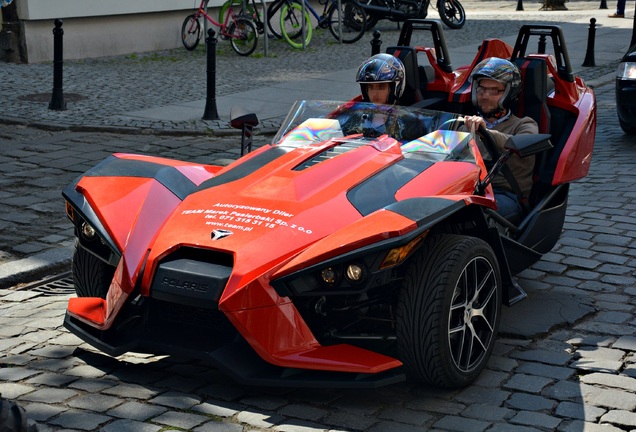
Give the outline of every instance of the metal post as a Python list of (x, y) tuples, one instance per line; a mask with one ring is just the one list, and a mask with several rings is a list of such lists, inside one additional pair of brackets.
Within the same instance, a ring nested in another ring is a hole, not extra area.
[(546, 46), (546, 36), (544, 35), (540, 35), (538, 43), (538, 54), (545, 54)]
[(517, 4), (516, 11), (524, 11), (523, 4), (523, 0), (518, 0)]
[(599, 9), (608, 9), (607, 5), (606, 0), (601, 0), (600, 6)]
[(216, 48), (217, 40), (215, 37), (214, 29), (210, 28), (208, 31), (206, 41), (207, 65), (207, 89), (206, 104), (202, 120), (219, 120), (216, 103), (215, 88), (216, 66)]
[(596, 21), (595, 17), (590, 19), (590, 24), (588, 32), (588, 40), (586, 54), (584, 61), (582, 66), (587, 67), (593, 67), (597, 65), (595, 65), (594, 54), (595, 32), (595, 25)]
[(63, 93), (63, 37), (64, 31), (62, 28), (63, 23), (61, 19), (56, 19), (54, 22), (55, 27), (53, 30), (54, 45), (53, 76), (53, 87), (52, 96), (49, 105), (49, 109), (56, 110), (65, 110), (67, 109)]
[[(269, 36), (268, 38), (269, 30), (268, 23), (267, 6), (265, 2), (265, 0), (261, 0), (263, 15), (262, 13), (263, 19), (263, 23), (264, 45), (264, 56), (268, 58), (268, 42)], [(258, 13), (258, 11), (255, 12)]]
[(380, 39), (381, 35), (381, 31), (376, 29), (373, 33), (373, 38), (370, 43), (372, 48), (371, 49), (371, 54), (372, 56), (380, 53), (382, 42)]

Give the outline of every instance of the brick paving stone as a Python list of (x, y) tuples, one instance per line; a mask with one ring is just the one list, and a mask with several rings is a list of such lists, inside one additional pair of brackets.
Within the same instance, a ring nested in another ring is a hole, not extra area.
[(245, 409), (245, 407), (237, 404), (233, 404), (225, 402), (208, 400), (208, 401), (192, 407), (191, 410), (207, 415), (219, 417), (231, 417), (235, 415), (243, 409)]
[(161, 414), (167, 411), (167, 408), (159, 406), (146, 404), (135, 401), (126, 402), (107, 411), (106, 414), (115, 417), (135, 420), (140, 421), (145, 421)]
[(500, 405), (510, 396), (510, 392), (498, 389), (492, 389), (475, 386), (471, 386), (462, 390), (456, 397), (457, 401), (468, 404), (475, 403), (482, 403), (492, 405)]
[(492, 426), (492, 428), (488, 429), (488, 432), (540, 432), (540, 429), (533, 428), (525, 426), (509, 424), (510, 423), (501, 424), (503, 423), (497, 423)]
[[(20, 400), (35, 402), (60, 403), (64, 402), (69, 399), (76, 396), (78, 392), (71, 390), (67, 389), (47, 388), (42, 388), (44, 389), (39, 389), (27, 394), (20, 396)], [(6, 394), (2, 391), (3, 396)], [(10, 397), (9, 395), (4, 397)]]
[(49, 421), (48, 423), (62, 427), (66, 429), (77, 429), (90, 431), (94, 431), (104, 424), (111, 420), (112, 418), (104, 415), (91, 413), (90, 412), (75, 410), (69, 410), (64, 412), (63, 412), (58, 416)]
[(592, 373), (580, 377), (580, 381), (587, 384), (597, 384), (606, 387), (611, 387), (628, 391), (635, 392), (636, 394), (636, 379), (632, 377), (620, 376), (602, 373)]
[(86, 394), (84, 395), (80, 395), (68, 402), (68, 405), (73, 408), (88, 410), (103, 413), (123, 403), (122, 399), (111, 396), (99, 394)]
[(239, 401), (246, 405), (253, 406), (260, 409), (264, 410), (273, 411), (279, 408), (288, 404), (289, 402), (288, 400), (280, 397), (270, 396), (258, 396), (254, 397), (243, 398)]
[(171, 408), (180, 409), (189, 409), (195, 405), (201, 403), (200, 398), (184, 393), (173, 391), (169, 391), (153, 398), (148, 401), (151, 403), (166, 406)]
[(571, 358), (569, 354), (544, 350), (529, 350), (525, 351), (518, 351), (511, 353), (512, 357), (517, 359), (538, 362), (553, 365), (562, 366), (568, 363)]
[(561, 417), (572, 418), (592, 422), (596, 422), (601, 416), (607, 412), (608, 410), (598, 407), (565, 401), (558, 404), (555, 413), (556, 416)]
[[(282, 407), (277, 410), (278, 413), (287, 417), (293, 417), (299, 419), (312, 421), (316, 421), (324, 417), (330, 413), (326, 409), (309, 406), (305, 404), (296, 404), (292, 403)], [(414, 413), (422, 415), (422, 413), (414, 412)], [(382, 418), (388, 418), (386, 417), (379, 416)], [(408, 421), (404, 420), (404, 422), (409, 423)]]
[[(466, 404), (457, 401), (443, 400), (431, 397), (430, 398), (420, 399), (409, 401), (404, 405), (407, 407), (416, 410), (424, 410), (428, 412), (453, 415), (459, 414), (466, 408)], [(478, 402), (484, 402), (483, 400)]]
[(504, 381), (509, 377), (508, 373), (494, 371), (486, 369), (480, 375), (473, 383), (478, 386), (490, 388), (500, 387), (503, 381)]
[(19, 381), (33, 376), (41, 373), (41, 371), (26, 368), (18, 367), (2, 367), (0, 370), (0, 380), (9, 381)]
[(531, 411), (550, 411), (556, 406), (557, 402), (551, 399), (535, 395), (523, 393), (514, 393), (505, 403), (506, 407), (513, 409)]
[(69, 387), (90, 392), (99, 392), (117, 385), (116, 381), (105, 379), (86, 379), (82, 378), (69, 384)]
[(449, 431), (458, 431), (463, 432), (468, 431), (475, 432), (487, 430), (490, 426), (491, 422), (484, 421), (454, 416), (445, 416), (433, 424), (434, 427)]
[(487, 367), (489, 369), (497, 371), (510, 372), (520, 365), (516, 360), (506, 357), (498, 355), (491, 355), (490, 359), (488, 360)]
[(410, 425), (397, 422), (381, 421), (367, 430), (367, 432), (421, 432), (422, 428), (419, 426)]
[[(260, 428), (269, 428), (284, 421), (284, 417), (280, 415), (272, 413), (268, 413), (246, 410), (247, 411), (242, 411), (237, 414), (236, 419), (239, 423), (244, 423), (250, 426)], [(332, 424), (340, 426), (341, 421), (357, 425), (364, 424), (364, 428), (369, 426), (374, 422), (372, 421), (367, 422), (357, 416), (349, 415), (349, 419), (345, 418), (338, 414), (334, 414), (329, 417), (329, 424)], [(326, 418), (323, 422), (327, 422)]]
[(99, 430), (102, 432), (160, 432), (163, 428), (162, 426), (145, 423), (138, 421), (127, 419), (123, 420), (117, 420), (106, 425)]
[(542, 391), (542, 389), (553, 382), (553, 380), (549, 378), (539, 377), (535, 375), (515, 374), (503, 385), (503, 388), (510, 390), (519, 390), (531, 393), (538, 394)]
[(68, 408), (46, 403), (33, 403), (27, 404), (21, 403), (20, 405), (24, 408), (26, 412), (28, 417), (38, 422), (44, 422), (66, 410)]
[(159, 390), (154, 389), (146, 387), (137, 384), (133, 384), (121, 383), (123, 384), (118, 384), (111, 387), (105, 388), (102, 392), (106, 394), (122, 397), (138, 399), (145, 400), (150, 399), (154, 397), (159, 394)]
[(482, 404), (472, 404), (465, 409), (462, 413), (462, 417), (471, 418), (492, 422), (502, 421), (509, 418), (514, 415), (515, 411), (507, 408)]
[(604, 423), (610, 423), (619, 427), (627, 427), (632, 428), (636, 427), (636, 413), (628, 411), (620, 410), (610, 410), (605, 414), (601, 417), (600, 421)]
[(46, 372), (48, 373), (43, 373), (27, 380), (26, 383), (30, 384), (50, 386), (57, 387), (67, 386), (71, 382), (76, 380), (78, 378), (55, 373), (50, 373)]
[(513, 417), (509, 421), (514, 424), (520, 424), (526, 426), (536, 427), (540, 429), (556, 430), (561, 421), (562, 420), (544, 413), (528, 411), (520, 411)]
[(561, 432), (620, 432), (624, 432), (623, 429), (618, 428), (611, 425), (605, 424), (596, 424), (579, 420), (575, 420), (560, 429)]
[(425, 412), (402, 408), (388, 408), (379, 412), (378, 418), (417, 426), (422, 426), (434, 418), (431, 414)]
[[(239, 424), (223, 422), (208, 421), (202, 425), (197, 427), (193, 429), (193, 432), (243, 432), (243, 426)], [(315, 431), (318, 432), (317, 428)], [(308, 432), (311, 430), (306, 430)]]
[(636, 351), (636, 337), (630, 336), (620, 336), (612, 346), (614, 348), (623, 350), (628, 351)]
[(208, 417), (202, 415), (173, 411), (167, 411), (152, 419), (152, 423), (158, 423), (178, 428), (189, 430), (209, 420)]
[(514, 371), (521, 374), (541, 376), (558, 380), (566, 380), (572, 376), (575, 372), (571, 368), (559, 366), (553, 366), (540, 363), (528, 362), (524, 362)]
[(595, 391), (590, 393), (589, 397), (586, 397), (586, 402), (596, 406), (606, 407), (611, 409), (626, 410), (630, 411), (636, 409), (636, 394), (629, 392), (612, 389), (598, 389)]

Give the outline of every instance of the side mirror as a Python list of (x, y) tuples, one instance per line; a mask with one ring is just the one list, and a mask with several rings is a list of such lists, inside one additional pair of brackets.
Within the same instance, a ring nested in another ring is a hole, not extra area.
[(241, 150), (241, 156), (243, 156), (246, 149), (250, 152), (252, 151), (252, 146), (253, 128), (259, 124), (259, 121), (255, 113), (248, 112), (241, 107), (235, 106), (231, 108), (230, 117), (230, 127), (237, 129), (242, 129)]

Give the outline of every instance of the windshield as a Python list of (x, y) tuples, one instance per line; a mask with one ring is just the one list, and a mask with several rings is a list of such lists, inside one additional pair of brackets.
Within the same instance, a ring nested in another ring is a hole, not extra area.
[(275, 137), (273, 145), (283, 147), (296, 147), (309, 146), (331, 140), (352, 145), (371, 145), (387, 135), (398, 141), (405, 156), (435, 161), (450, 160), (458, 160), (475, 162), (476, 147), (470, 145), (473, 135), (461, 128), (460, 115), (451, 113), (409, 107), (382, 105), (363, 102), (311, 101), (296, 101)]

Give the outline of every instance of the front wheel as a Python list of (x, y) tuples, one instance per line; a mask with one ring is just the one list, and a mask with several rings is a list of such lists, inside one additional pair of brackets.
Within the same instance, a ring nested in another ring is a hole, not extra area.
[[(300, 3), (292, 2), (294, 3), (287, 3), (282, 7), (280, 17), (280, 27), (282, 36), (289, 45), (297, 49), (301, 49), (309, 44), (313, 31), (310, 17), (308, 12), (306, 9), (303, 17), (303, 7)], [(303, 25), (304, 27), (305, 36), (304, 45), (302, 39)]]
[(451, 29), (459, 29), (463, 27), (466, 21), (466, 17), (464, 9), (458, 0), (438, 0), (438, 12), (439, 10), (441, 20)]
[(72, 274), (75, 290), (78, 297), (99, 297), (105, 299), (116, 268), (98, 258), (80, 245), (77, 241), (72, 258)]
[(230, 40), (232, 47), (236, 53), (242, 56), (248, 56), (255, 51), (258, 41), (258, 33), (255, 24), (250, 20), (243, 18), (239, 18), (229, 24), (227, 33), (230, 35)]
[(443, 234), (431, 236), (422, 247), (412, 258), (401, 287), (397, 310), (397, 337), (399, 353), (408, 375), (420, 381), (443, 388), (459, 388), (470, 384), (483, 370), (494, 347), (500, 319), (502, 290), (499, 266), (492, 248), (483, 240), (468, 236)]
[(335, 4), (329, 12), (328, 18), (329, 30), (336, 40), (340, 40), (344, 43), (353, 43), (362, 38), (367, 28), (367, 17), (366, 13), (363, 9), (357, 2), (349, 0), (342, 0), (340, 9)]
[(187, 16), (182, 25), (181, 38), (184, 47), (188, 50), (194, 50), (197, 46), (199, 42), (201, 35), (201, 24), (195, 14)]

